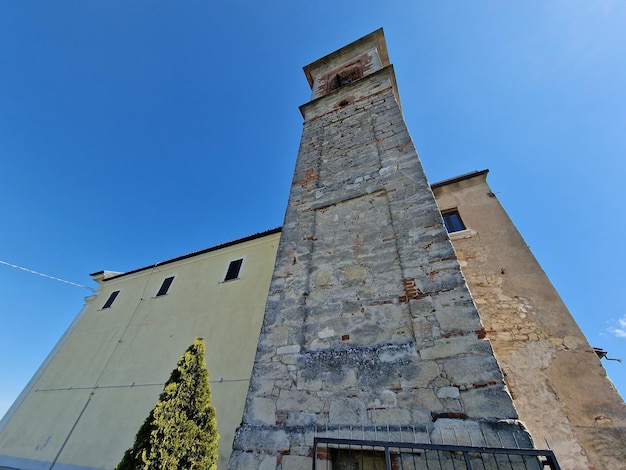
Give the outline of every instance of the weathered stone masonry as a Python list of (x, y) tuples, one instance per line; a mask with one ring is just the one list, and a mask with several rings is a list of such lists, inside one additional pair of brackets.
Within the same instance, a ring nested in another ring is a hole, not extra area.
[(464, 279), (400, 110), (392, 65), (388, 64), (382, 31), (378, 31), (304, 68), (313, 87), (313, 100), (301, 108), (305, 124), (242, 424), (236, 436), (229, 468), (304, 468), (311, 464), (311, 447), (315, 433), (341, 434), (341, 430), (358, 428), (361, 437), (373, 437), (380, 427), (398, 433), (404, 425), (412, 428), (421, 440), (451, 444), (531, 446), (529, 437), (516, 420), (516, 413)]

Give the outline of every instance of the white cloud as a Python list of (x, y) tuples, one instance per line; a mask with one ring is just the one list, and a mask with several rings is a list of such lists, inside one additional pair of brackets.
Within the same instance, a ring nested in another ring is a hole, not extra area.
[(622, 338), (626, 338), (626, 315), (625, 315), (618, 319), (619, 326), (618, 328), (612, 327), (608, 327), (608, 331), (618, 337)]

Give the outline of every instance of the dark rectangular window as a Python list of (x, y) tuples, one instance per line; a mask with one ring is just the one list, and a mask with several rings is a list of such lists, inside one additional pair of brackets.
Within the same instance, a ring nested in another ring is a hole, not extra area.
[(239, 259), (230, 262), (224, 281), (235, 280), (233, 279), (238, 279), (240, 271), (243, 261), (243, 259)]
[(156, 297), (162, 296), (166, 295), (175, 277), (173, 276), (171, 277), (165, 278), (159, 290), (156, 295)]
[(448, 232), (449, 233), (461, 231), (466, 229), (463, 223), (457, 210), (447, 211), (442, 213), (444, 223)]
[(108, 299), (103, 306), (102, 309), (106, 309), (111, 307), (117, 296), (118, 296), (120, 292), (119, 290), (111, 293)]

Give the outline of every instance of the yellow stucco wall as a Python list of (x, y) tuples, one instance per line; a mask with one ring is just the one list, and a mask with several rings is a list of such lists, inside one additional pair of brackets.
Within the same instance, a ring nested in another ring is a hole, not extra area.
[[(241, 418), (280, 234), (272, 233), (235, 244), (104, 281), (94, 296), (88, 298), (82, 314), (17, 408), (13, 410), (0, 435), (0, 455), (16, 459), (29, 468), (48, 468), (56, 459), (59, 468), (69, 465), (92, 468), (114, 468), (133, 441), (135, 433), (154, 405), (178, 359), (196, 337), (204, 337), (207, 347), (206, 357), (220, 436), (220, 468), (226, 468), (234, 432)], [(230, 261), (244, 257), (239, 279), (222, 283)], [(155, 297), (164, 278), (176, 276), (166, 296)], [(101, 309), (111, 292), (121, 290), (111, 308)]]

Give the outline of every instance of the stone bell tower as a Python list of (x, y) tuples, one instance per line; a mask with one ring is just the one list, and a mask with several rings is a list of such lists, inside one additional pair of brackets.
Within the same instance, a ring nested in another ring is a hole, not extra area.
[(532, 447), (528, 435), (517, 421), (517, 415), (463, 276), (403, 117), (393, 69), (389, 62), (383, 33), (380, 29), (303, 68), (313, 93), (310, 102), (300, 107), (305, 123), (242, 424), (236, 433), (230, 469), (311, 468), (313, 438), (320, 434), (341, 436), (348, 431), (364, 438), (396, 435), (408, 429), (423, 442), (509, 447)]

